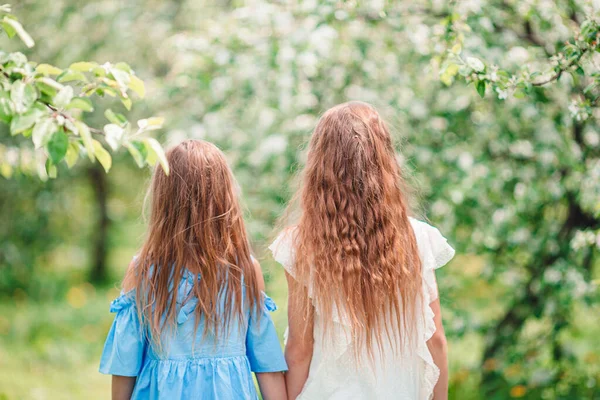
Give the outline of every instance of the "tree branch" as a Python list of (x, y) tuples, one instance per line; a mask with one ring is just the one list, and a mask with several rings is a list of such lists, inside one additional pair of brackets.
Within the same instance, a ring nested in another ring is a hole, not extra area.
[(579, 55), (570, 62), (564, 67), (560, 67), (558, 71), (553, 75), (549, 78), (545, 80), (537, 82), (531, 82), (532, 86), (542, 86), (559, 79), (563, 75), (561, 74), (570, 68), (580, 61), (583, 56), (588, 50), (590, 48), (583, 48)]

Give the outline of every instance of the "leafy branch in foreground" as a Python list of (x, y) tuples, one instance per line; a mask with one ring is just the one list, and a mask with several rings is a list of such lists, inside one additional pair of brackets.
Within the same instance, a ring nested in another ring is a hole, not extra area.
[(449, 33), (446, 38), (451, 42), (440, 71), (440, 80), (449, 86), (457, 76), (469, 83), (473, 83), (479, 95), (483, 97), (488, 87), (492, 89), (501, 100), (511, 96), (522, 98), (531, 93), (533, 88), (544, 86), (558, 80), (566, 73), (571, 74), (576, 82), (583, 80), (586, 84), (582, 86), (577, 99), (571, 105), (569, 109), (572, 115), (579, 121), (589, 118), (600, 97), (600, 71), (587, 71), (583, 63), (585, 57), (600, 51), (600, 24), (591, 14), (581, 24), (578, 31), (571, 40), (566, 42), (559, 53), (551, 56), (548, 61), (552, 66), (546, 71), (530, 71), (529, 66), (525, 65), (517, 72), (506, 70), (494, 65), (490, 65), (475, 57), (470, 57), (462, 55), (462, 42), (465, 36), (463, 32), (468, 30), (468, 26), (460, 21), (459, 17), (455, 15), (446, 17), (445, 24)]
[[(87, 157), (93, 162), (97, 160), (108, 173), (112, 165), (112, 156), (99, 139), (103, 140), (113, 152), (122, 147), (126, 148), (139, 167), (159, 163), (168, 175), (169, 169), (162, 147), (154, 138), (144, 137), (144, 133), (162, 128), (163, 118), (154, 117), (137, 121), (135, 128), (125, 116), (108, 109), (104, 114), (109, 123), (101, 129), (90, 127), (82, 119), (83, 113), (94, 111), (93, 96), (118, 98), (126, 109), (130, 110), (132, 106), (131, 94), (135, 93), (140, 98), (145, 97), (145, 85), (126, 63), (106, 63), (101, 65), (94, 62), (75, 62), (64, 70), (48, 64), (31, 62), (21, 52), (7, 53), (0, 50), (0, 121), (8, 126), (12, 139), (6, 140), (6, 144), (0, 143), (0, 174), (9, 179), (15, 171), (30, 174), (36, 173), (43, 180), (57, 177), (57, 167), (62, 161), (70, 168), (74, 166), (80, 157)], [(0, 10), (0, 28), (10, 37), (18, 36), (28, 48), (34, 46), (34, 41), (12, 14), (8, 5), (1, 5)]]

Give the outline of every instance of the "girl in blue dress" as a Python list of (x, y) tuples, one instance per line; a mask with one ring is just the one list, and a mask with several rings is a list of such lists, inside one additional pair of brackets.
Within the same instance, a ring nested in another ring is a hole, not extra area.
[(150, 190), (151, 212), (147, 237), (138, 255), (131, 264), (123, 282), (123, 294), (112, 302), (110, 309), (116, 316), (107, 338), (101, 360), (100, 372), (112, 375), (112, 400), (131, 399), (172, 399), (237, 400), (258, 398), (252, 376), (254, 371), (264, 400), (287, 400), (283, 373), (287, 368), (273, 323), (268, 313), (276, 309), (274, 302), (264, 294), (264, 283), (259, 264), (252, 258), (238, 199), (236, 183), (222, 153), (208, 142), (189, 140), (166, 152), (171, 174), (167, 175), (159, 168), (155, 169)]

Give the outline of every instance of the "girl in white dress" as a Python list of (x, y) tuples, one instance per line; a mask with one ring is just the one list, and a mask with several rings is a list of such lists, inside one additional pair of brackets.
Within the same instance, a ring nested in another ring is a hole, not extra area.
[(289, 398), (307, 400), (395, 399), (416, 400), (447, 400), (447, 366), (446, 341), (442, 325), (434, 270), (446, 264), (455, 253), (436, 228), (410, 217), (403, 189), (402, 174), (396, 160), (391, 138), (385, 125), (373, 106), (360, 102), (349, 102), (326, 111), (313, 133), (298, 195), (300, 216), (297, 224), (284, 229), (270, 247), (275, 259), (285, 268), (289, 289), (288, 319), (289, 331), (285, 352), (289, 370), (286, 381)]

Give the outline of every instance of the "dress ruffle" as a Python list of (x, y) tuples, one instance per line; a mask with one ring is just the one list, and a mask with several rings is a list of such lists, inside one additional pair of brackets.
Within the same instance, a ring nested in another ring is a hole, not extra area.
[(230, 357), (171, 359), (167, 360), (159, 359), (150, 359), (146, 361), (143, 369), (137, 379), (132, 399), (139, 400), (159, 400), (168, 394), (168, 399), (192, 399), (201, 398), (205, 400), (233, 400), (244, 399), (253, 400), (258, 399), (252, 376), (248, 359), (245, 354)]
[(123, 293), (110, 303), (110, 313), (117, 313), (106, 340), (101, 360), (100, 368), (100, 372), (107, 374), (126, 376), (137, 376), (142, 367), (143, 355), (146, 349), (146, 342), (143, 329), (140, 322), (133, 292)]
[(121, 295), (113, 300), (110, 305), (110, 313), (116, 313), (122, 310), (135, 304), (135, 298), (133, 292), (126, 293), (122, 292)]
[(273, 312), (277, 310), (278, 308), (274, 300), (263, 292), (262, 291), (263, 300), (265, 309), (270, 312)]
[(430, 304), (437, 299), (437, 286), (435, 278), (435, 270), (445, 265), (454, 257), (455, 251), (437, 229), (425, 223), (415, 220), (411, 220), (413, 228), (417, 237), (417, 242), (429, 245), (419, 246), (420, 255), (422, 263), (423, 285), (424, 321), (423, 338), (419, 342), (417, 354), (424, 363), (424, 369), (421, 390), (424, 400), (429, 400), (433, 398), (433, 392), (440, 375), (440, 369), (435, 363), (426, 343), (432, 338), (436, 331), (435, 316)]

